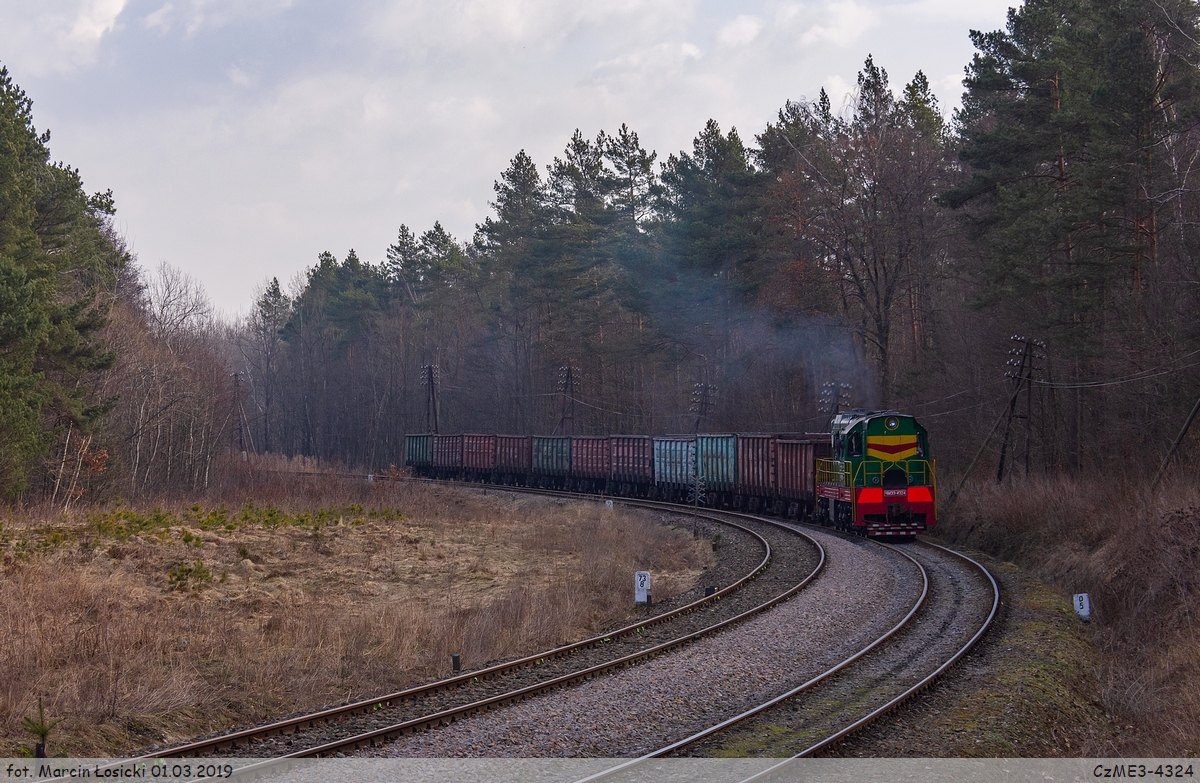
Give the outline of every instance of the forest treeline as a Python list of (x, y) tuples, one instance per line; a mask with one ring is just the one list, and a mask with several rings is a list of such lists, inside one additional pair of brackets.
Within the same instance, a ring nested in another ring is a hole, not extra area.
[(1200, 263), (1196, 259), (1200, 205), (1194, 183), (1200, 152), (1200, 15), (1194, 0), (1032, 0), (1010, 14), (1005, 30), (976, 34), (961, 108), (947, 119), (921, 72), (900, 86), (869, 56), (844, 107), (825, 94), (787, 104), (751, 139), (710, 119), (688, 150), (659, 157), (627, 126), (591, 135), (576, 131), (559, 157), (539, 162), (519, 151), (496, 181), (492, 212), (468, 239), (401, 225), (385, 259), (323, 253), (293, 284), (266, 281), (244, 319), (220, 323), (197, 284), (172, 268), (140, 269), (112, 228), (113, 194), (86, 195), (78, 172), (49, 158), (49, 136), (34, 129), (31, 101), (3, 70), (0, 82), (0, 483), (6, 498), (37, 495), (66, 504), (90, 491), (130, 495), (207, 488), (236, 452), (304, 455), (373, 471), (403, 462), (403, 434), (430, 430), (532, 433), (812, 432), (826, 426), (830, 405), (888, 407), (914, 412), (933, 431), (944, 466), (961, 468), (990, 435), (986, 469), (995, 472), (1002, 443), (1011, 470), (1070, 474), (1135, 465), (1154, 470), (1200, 392)]

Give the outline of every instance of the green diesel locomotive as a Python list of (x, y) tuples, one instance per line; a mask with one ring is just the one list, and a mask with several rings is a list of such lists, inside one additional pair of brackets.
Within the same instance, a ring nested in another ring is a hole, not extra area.
[(913, 417), (893, 411), (852, 411), (836, 415), (831, 424), (831, 458), (816, 460), (816, 521), (844, 531), (875, 537), (911, 537), (936, 524), (936, 465), (930, 455), (927, 432)]

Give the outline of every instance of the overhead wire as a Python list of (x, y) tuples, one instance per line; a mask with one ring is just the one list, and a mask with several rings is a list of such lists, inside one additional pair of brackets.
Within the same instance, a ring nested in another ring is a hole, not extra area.
[[(1030, 382), (1043, 388), (1068, 390), (1076, 389), (1101, 388), (1148, 380), (1180, 372), (1200, 366), (1200, 361), (1176, 367), (1172, 365), (1200, 354), (1200, 348), (1174, 359), (1162, 365), (1122, 377), (1105, 380), (1077, 383), (1052, 381), (1030, 378)], [(1002, 379), (958, 391), (940, 398), (912, 404), (914, 408), (924, 408), (1007, 383), (1010, 379)], [(580, 396), (573, 396), (574, 401), (582, 406), (610, 415), (633, 418), (643, 418), (645, 413), (618, 410), (590, 402)], [(987, 404), (986, 399), (973, 404), (950, 410), (922, 414), (923, 418), (932, 419), (972, 410)], [(792, 428), (806, 426), (811, 422), (820, 421), (824, 416), (806, 418), (795, 422), (776, 422), (763, 426)], [(545, 392), (519, 395), (506, 394), (509, 399), (530, 399), (561, 396), (563, 392)], [(441, 385), (443, 390), (470, 394), (479, 391), (468, 387)], [(687, 419), (695, 415), (690, 413), (673, 414), (676, 418)]]

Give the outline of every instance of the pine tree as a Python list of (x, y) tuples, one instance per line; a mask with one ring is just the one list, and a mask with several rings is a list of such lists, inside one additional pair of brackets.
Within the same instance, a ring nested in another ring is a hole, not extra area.
[(1144, 439), (1151, 430), (1145, 410), (1190, 404), (1159, 391), (1166, 399), (1120, 400), (1121, 390), (1089, 382), (1160, 365), (1184, 351), (1180, 343), (1200, 336), (1194, 317), (1198, 298), (1178, 281), (1196, 278), (1196, 200), (1190, 182), (1191, 161), (1200, 149), (1200, 70), (1200, 27), (1196, 3), (1185, 0), (1130, 0), (1114, 3), (1091, 0), (1032, 0), (1009, 12), (1006, 30), (971, 34), (978, 51), (968, 69), (963, 106), (957, 120), (966, 177), (943, 197), (957, 211), (977, 251), (966, 268), (976, 288), (975, 304), (1005, 315), (1006, 321), (1049, 341), (1049, 372), (1073, 386), (1059, 419), (1069, 424), (1051, 442), (1070, 445), (1070, 453), (1051, 457), (1080, 467), (1093, 458), (1114, 458), (1120, 451), (1103, 447), (1104, 439), (1127, 437), (1102, 414), (1133, 405), (1141, 412), (1128, 429)]
[(49, 133), (38, 134), (33, 124), (32, 101), (12, 80), (6, 68), (0, 67), (0, 496), (13, 497), (26, 487), (39, 459), (74, 432), (91, 430), (110, 405), (106, 400), (89, 400), (97, 372), (111, 365), (113, 356), (96, 342), (96, 333), (104, 325), (108, 304), (97, 292), (127, 261), (124, 253), (114, 242), (107, 221), (114, 211), (111, 192), (87, 197), (78, 171), (49, 161)]

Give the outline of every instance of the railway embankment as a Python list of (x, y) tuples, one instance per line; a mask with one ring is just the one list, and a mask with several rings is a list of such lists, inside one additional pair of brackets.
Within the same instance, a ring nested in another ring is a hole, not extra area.
[(1001, 562), (980, 553), (966, 551), (989, 569), (1002, 588), (1001, 609), (994, 627), (967, 656), (928, 689), (884, 719), (821, 754), (832, 757), (1066, 757), (1116, 755), (1126, 743), (1123, 719), (1108, 712), (1103, 703), (1105, 659), (1073, 612), (1069, 596), (1011, 563)]
[[(931, 711), (923, 716), (941, 723), (952, 739), (927, 747), (954, 755), (969, 751), (952, 727), (978, 725), (981, 731), (964, 742), (980, 746), (978, 755), (1061, 755), (1098, 754), (1184, 756), (1200, 754), (1200, 646), (1194, 602), (1200, 591), (1200, 488), (1176, 483), (1150, 496), (1129, 481), (1096, 479), (1090, 481), (1038, 480), (998, 486), (987, 481), (966, 487), (955, 504), (946, 506), (938, 534), (949, 546), (986, 553), (1007, 586), (1005, 622), (963, 671), (972, 679), (948, 679), (940, 688), (952, 697), (940, 697), (936, 689), (915, 708)], [(1092, 619), (1085, 625), (1073, 613), (1070, 601), (1074, 593), (1090, 594)], [(955, 707), (960, 697), (969, 710)], [(864, 744), (862, 754), (876, 753)]]

